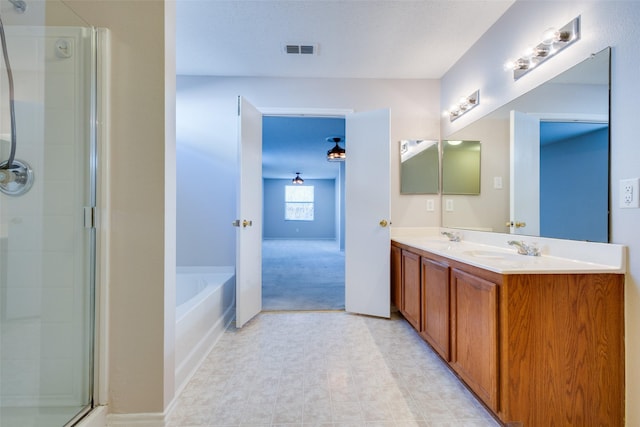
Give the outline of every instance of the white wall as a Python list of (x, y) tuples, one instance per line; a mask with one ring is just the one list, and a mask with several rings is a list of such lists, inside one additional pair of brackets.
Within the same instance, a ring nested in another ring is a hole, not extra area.
[[(631, 426), (640, 425), (640, 407), (638, 400), (640, 393), (640, 367), (637, 363), (640, 358), (640, 232), (640, 209), (620, 209), (617, 188), (620, 179), (639, 176), (640, 144), (637, 144), (637, 115), (629, 96), (640, 91), (638, 72), (640, 65), (637, 48), (640, 37), (640, 3), (629, 1), (562, 1), (545, 3), (545, 8), (538, 2), (520, 0), (516, 2), (503, 16), (446, 75), (442, 81), (442, 110), (461, 95), (480, 89), (481, 105), (452, 124), (443, 120), (442, 133), (448, 135), (480, 117), (608, 46), (612, 46), (611, 138), (612, 218), (612, 242), (629, 246), (628, 273), (625, 287), (626, 345), (626, 425)], [(550, 26), (560, 27), (580, 14), (582, 19), (582, 39), (516, 82), (502, 68), (505, 61), (518, 55), (526, 47), (538, 41), (543, 31)]]
[[(438, 202), (434, 212), (426, 212), (426, 200), (430, 196), (400, 196), (399, 191), (399, 140), (408, 138), (429, 139), (439, 138), (439, 82), (432, 80), (296, 79), (264, 78), (236, 78), (179, 76), (177, 93), (178, 117), (179, 171), (187, 160), (179, 158), (188, 151), (208, 155), (208, 163), (216, 163), (217, 167), (199, 168), (198, 175), (199, 183), (224, 182), (226, 187), (216, 189), (216, 198), (209, 184), (197, 184), (204, 188), (203, 195), (195, 206), (201, 211), (197, 214), (206, 220), (197, 221), (187, 209), (179, 209), (177, 223), (178, 237), (184, 232), (191, 237), (188, 248), (181, 243), (178, 252), (189, 251), (189, 255), (180, 258), (181, 265), (195, 265), (192, 260), (215, 260), (214, 265), (234, 265), (235, 232), (230, 225), (235, 215), (235, 171), (237, 136), (236, 98), (241, 95), (258, 108), (270, 108), (299, 109), (303, 108), (351, 110), (360, 111), (391, 108), (391, 139), (389, 148), (391, 165), (391, 219), (394, 226), (437, 226), (441, 222)], [(178, 195), (181, 187), (195, 185), (193, 181), (188, 182), (178, 179)]]
[[(174, 369), (175, 299), (175, 219), (174, 156), (175, 54), (174, 42), (175, 2), (158, 1), (65, 0), (65, 4), (88, 24), (109, 29), (111, 48), (109, 59), (109, 122), (99, 124), (105, 126), (110, 137), (105, 147), (105, 161), (109, 206), (100, 206), (100, 215), (109, 217), (108, 229), (100, 229), (109, 239), (108, 265), (102, 265), (109, 283), (101, 283), (108, 288), (108, 325), (100, 325), (108, 334), (108, 402), (111, 414), (162, 413), (174, 397)], [(130, 425), (134, 423), (125, 420), (121, 425)]]
[[(479, 140), (481, 144), (481, 193), (476, 196), (452, 195), (442, 195), (443, 200), (453, 199), (453, 211), (443, 211), (442, 225), (446, 227), (459, 227), (487, 231), (504, 232), (509, 230), (505, 227), (505, 222), (509, 220), (509, 123), (502, 120), (483, 120), (475, 126), (471, 126), (459, 132), (451, 139), (458, 140)], [(493, 185), (494, 177), (502, 178), (502, 189), (496, 189)]]

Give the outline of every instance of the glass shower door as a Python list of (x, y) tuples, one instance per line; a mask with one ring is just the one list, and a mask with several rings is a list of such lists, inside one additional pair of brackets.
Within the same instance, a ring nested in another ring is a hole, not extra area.
[[(1, 0), (0, 12), (4, 27), (9, 64), (5, 60), (0, 67), (0, 427), (64, 426), (88, 410), (92, 404), (94, 309), (95, 230), (92, 223), (91, 207), (95, 205), (95, 141), (93, 136), (94, 72), (94, 36), (91, 28), (33, 25), (35, 21), (47, 19), (46, 2), (32, 2), (23, 13), (17, 13), (7, 0)], [(21, 188), (23, 177), (13, 173), (7, 162), (12, 156), (12, 147), (15, 147), (15, 162), (30, 170), (31, 188)], [(11, 67), (13, 88), (6, 72)], [(10, 105), (11, 91), (14, 99), (13, 114)]]

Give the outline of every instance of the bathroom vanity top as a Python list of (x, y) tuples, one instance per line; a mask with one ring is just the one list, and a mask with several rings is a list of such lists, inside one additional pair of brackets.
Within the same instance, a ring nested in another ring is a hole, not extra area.
[[(508, 240), (525, 240), (520, 236), (498, 233), (464, 232), (453, 230), (460, 236), (461, 241), (452, 241), (441, 235), (439, 230), (423, 229), (419, 232), (399, 229), (391, 232), (392, 241), (414, 248), (501, 274), (546, 274), (581, 273), (585, 274), (606, 273), (625, 273), (625, 247), (621, 245), (602, 244), (585, 242), (564, 241), (559, 239), (529, 238), (527, 243), (537, 244), (542, 254), (538, 256), (518, 255), (516, 248), (508, 246)], [(484, 240), (482, 234), (488, 234)]]

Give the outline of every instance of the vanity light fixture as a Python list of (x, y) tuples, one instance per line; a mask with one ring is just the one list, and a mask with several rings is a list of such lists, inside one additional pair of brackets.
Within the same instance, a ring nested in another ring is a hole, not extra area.
[(445, 111), (444, 114), (445, 116), (449, 116), (450, 121), (452, 122), (473, 109), (479, 104), (479, 90), (476, 90), (475, 92), (465, 98), (461, 98), (457, 105), (451, 105), (450, 109)]
[(580, 15), (558, 30), (554, 28), (550, 28), (543, 33), (542, 40), (534, 47), (528, 48), (520, 58), (505, 62), (505, 68), (508, 71), (513, 71), (513, 79), (517, 80), (524, 75), (575, 42), (580, 39)]
[(327, 161), (334, 162), (341, 161), (345, 161), (346, 157), (346, 150), (339, 146), (339, 142), (344, 142), (342, 137), (334, 136), (336, 137), (329, 137), (325, 139), (329, 142), (335, 143), (335, 146), (327, 152)]
[(296, 172), (296, 177), (293, 178), (292, 181), (293, 184), (297, 184), (301, 185), (305, 182), (304, 181), (300, 176), (300, 172)]

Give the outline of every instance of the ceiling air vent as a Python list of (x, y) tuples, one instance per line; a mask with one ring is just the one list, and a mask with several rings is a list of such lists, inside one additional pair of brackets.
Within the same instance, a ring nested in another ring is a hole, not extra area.
[(316, 55), (316, 46), (312, 44), (286, 44), (284, 50), (286, 54), (300, 55)]

